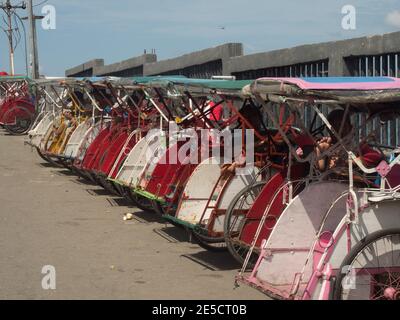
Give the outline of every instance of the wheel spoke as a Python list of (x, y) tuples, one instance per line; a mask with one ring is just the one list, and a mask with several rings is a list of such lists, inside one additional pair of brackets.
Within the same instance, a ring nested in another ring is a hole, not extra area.
[[(399, 243), (400, 235), (396, 234), (388, 234), (380, 237), (366, 244), (354, 257), (351, 263), (349, 272), (341, 276), (344, 277), (352, 276), (351, 270), (356, 270), (354, 277), (356, 277), (355, 282), (357, 288), (344, 290), (343, 285), (340, 289), (342, 299), (353, 299), (359, 297), (364, 299), (369, 287), (371, 291), (371, 295), (369, 298), (373, 300), (387, 300), (387, 289), (393, 289), (398, 292), (400, 285), (400, 266), (396, 264), (400, 257), (400, 252), (396, 260), (397, 253), (395, 251), (399, 250), (393, 245)], [(361, 283), (357, 281), (360, 277)], [(342, 280), (340, 285), (342, 285)]]

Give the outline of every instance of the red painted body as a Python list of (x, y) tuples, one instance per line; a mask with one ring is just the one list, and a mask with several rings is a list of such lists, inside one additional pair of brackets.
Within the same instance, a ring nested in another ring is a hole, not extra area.
[(177, 154), (180, 147), (184, 146), (184, 142), (180, 142), (167, 150), (165, 156), (159, 161), (150, 177), (143, 177), (143, 178), (140, 184), (141, 188), (147, 192), (159, 198), (162, 198), (172, 205), (176, 204), (179, 199), (180, 194), (197, 165), (179, 161), (179, 159), (171, 159), (175, 161), (170, 161), (172, 155)]
[(400, 165), (395, 165), (390, 172), (387, 177), (389, 183), (391, 188), (394, 188), (400, 185)]
[(110, 129), (108, 133), (104, 139), (103, 139), (98, 147), (97, 154), (90, 166), (86, 168), (85, 169), (90, 171), (94, 173), (98, 173), (101, 172), (101, 168), (107, 156), (107, 154), (114, 141), (116, 140), (121, 133), (123, 129), (123, 125), (111, 125)]
[[(111, 139), (111, 140), (104, 150), (104, 152), (100, 151), (98, 158), (101, 160), (97, 163), (97, 167), (93, 166), (92, 171), (96, 174), (100, 174), (108, 176), (111, 174), (111, 178), (115, 178), (118, 173), (120, 167), (132, 149), (138, 141), (136, 136), (130, 137), (130, 129), (126, 126), (121, 126), (118, 131)], [(118, 158), (122, 151), (124, 151), (124, 156), (119, 159)], [(111, 171), (118, 160), (118, 162), (112, 174)], [(126, 145), (127, 141), (129, 143)]]
[[(109, 171), (109, 176), (113, 179), (117, 177), (118, 173), (126, 159), (129, 154), (136, 144), (138, 143), (139, 139), (137, 135), (134, 135), (129, 141), (127, 145), (126, 143), (126, 139), (122, 144), (120, 150), (113, 162)], [(119, 155), (122, 150), (123, 151), (123, 155), (119, 160), (118, 157)], [(113, 167), (115, 163), (116, 163), (115, 169), (113, 171)], [(122, 148), (125, 146), (124, 151)], [(117, 164), (116, 162), (117, 160), (118, 162)], [(128, 135), (127, 140), (129, 137)]]
[(110, 126), (108, 125), (107, 127), (102, 130), (90, 145), (87, 150), (84, 158), (82, 162), (83, 163), (77, 162), (76, 161), (74, 165), (79, 169), (88, 170), (90, 170), (99, 152), (99, 148), (102, 144), (103, 140), (107, 137), (110, 131)]
[[(277, 173), (277, 174), (269, 180), (246, 215), (246, 221), (242, 229), (240, 236), (240, 241), (250, 245), (255, 237), (260, 221), (264, 214), (264, 211), (270, 206), (265, 224), (263, 225), (262, 230), (256, 244), (259, 248), (263, 239), (268, 239), (276, 223), (285, 209), (285, 205), (283, 203), (284, 190), (281, 190), (277, 195), (276, 193), (284, 185), (286, 178), (286, 173)], [(305, 176), (306, 172), (305, 167), (301, 165), (292, 167), (292, 179), (295, 180)]]
[(120, 128), (116, 134), (112, 137), (105, 148), (102, 152), (100, 157), (98, 157), (99, 161), (96, 164), (92, 169), (93, 172), (97, 174), (103, 174), (108, 176), (125, 143), (129, 136), (127, 128)]

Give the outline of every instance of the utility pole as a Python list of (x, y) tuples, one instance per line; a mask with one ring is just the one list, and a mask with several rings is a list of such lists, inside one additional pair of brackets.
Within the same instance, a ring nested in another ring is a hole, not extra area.
[(10, 71), (11, 75), (15, 75), (14, 54), (13, 33), (14, 30), (12, 26), (12, 14), (13, 16), (15, 10), (18, 9), (26, 9), (26, 5), (24, 2), (20, 5), (13, 6), (10, 1), (11, 0), (7, 0), (6, 2), (1, 4), (0, 7), (5, 13), (7, 16), (8, 29), (6, 31), (9, 43), (9, 47), (10, 67)]
[(27, 4), (28, 12), (28, 17), (27, 17), (29, 29), (29, 36), (30, 58), (30, 77), (33, 79), (38, 79), (40, 75), (39, 74), (39, 69), (38, 54), (37, 45), (36, 24), (36, 20), (43, 19), (43, 16), (35, 16), (33, 10), (33, 5), (32, 0), (27, 0), (28, 6)]

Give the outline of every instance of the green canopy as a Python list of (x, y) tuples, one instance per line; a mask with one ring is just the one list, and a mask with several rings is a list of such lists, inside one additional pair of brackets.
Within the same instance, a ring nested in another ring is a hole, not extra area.
[(26, 76), (0, 76), (0, 82), (11, 82), (24, 81), (31, 82), (34, 81), (30, 78)]
[(157, 87), (173, 89), (181, 93), (188, 91), (193, 95), (202, 96), (214, 93), (242, 96), (244, 95), (244, 88), (252, 83), (252, 80), (242, 80), (238, 81), (234, 80), (218, 80), (196, 79), (172, 76), (171, 77), (165, 76), (161, 77), (155, 77), (133, 78), (139, 83), (152, 87)]
[(182, 76), (145, 76), (141, 77), (138, 77), (128, 78), (138, 84), (144, 84), (166, 82), (166, 83), (172, 81), (180, 79), (187, 79), (186, 77)]
[(245, 88), (249, 86), (253, 82), (250, 80), (242, 80), (238, 81), (234, 80), (212, 80), (192, 79), (188, 79), (184, 81), (175, 81), (173, 84), (176, 89), (181, 92), (189, 92), (193, 96), (207, 96), (214, 93), (223, 95), (239, 97), (249, 96), (246, 92)]
[(189, 87), (200, 87), (208, 89), (221, 90), (229, 90), (240, 91), (246, 86), (251, 84), (253, 82), (250, 80), (213, 80), (191, 79), (187, 79), (184, 81), (176, 81), (175, 83), (179, 85), (183, 85)]

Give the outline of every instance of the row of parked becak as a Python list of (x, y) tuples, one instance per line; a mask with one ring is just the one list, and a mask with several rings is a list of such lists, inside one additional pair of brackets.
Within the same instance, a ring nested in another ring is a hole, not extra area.
[(125, 198), (150, 215), (160, 215), (172, 224), (191, 234), (203, 248), (217, 252), (228, 251), (242, 266), (235, 280), (238, 285), (249, 285), (273, 298), (303, 300), (349, 299), (400, 300), (400, 151), (397, 147), (399, 132), (395, 130), (390, 145), (382, 145), (382, 137), (388, 125), (398, 129), (400, 105), (400, 80), (393, 78), (264, 78), (252, 81), (190, 79), (183, 77), (144, 77), (130, 78), (44, 79), (26, 82), (23, 92), (34, 92), (36, 109), (29, 133), (29, 142), (43, 159), (57, 166), (66, 167), (80, 177), (100, 185), (114, 195)]

